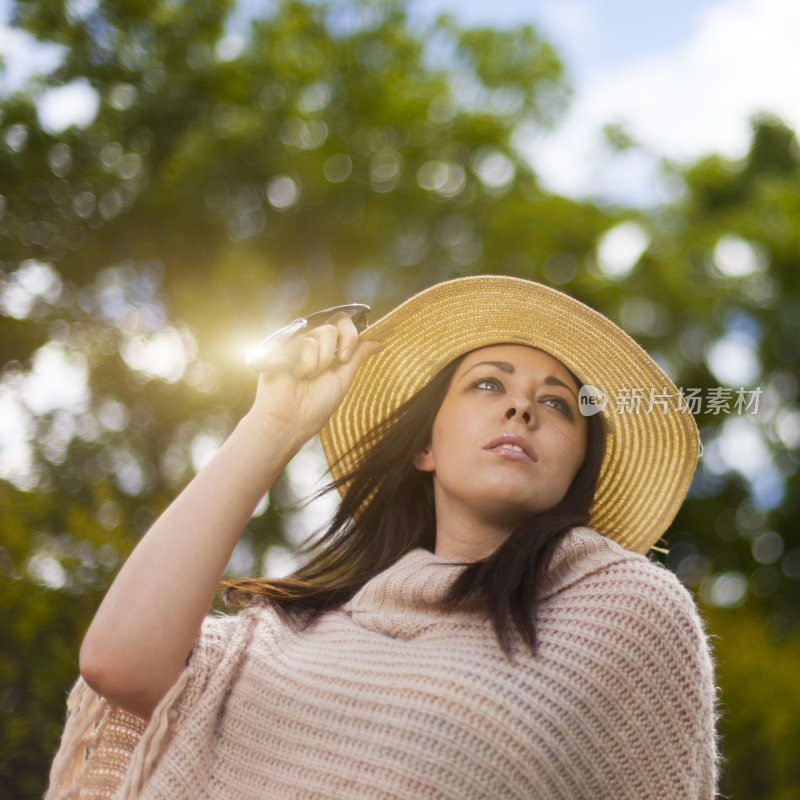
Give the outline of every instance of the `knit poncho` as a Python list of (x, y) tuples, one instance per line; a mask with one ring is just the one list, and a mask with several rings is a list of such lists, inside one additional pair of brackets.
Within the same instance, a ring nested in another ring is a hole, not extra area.
[(486, 614), (466, 611), (444, 614), (431, 608), (463, 568), (418, 547), (368, 582), (351, 600), (301, 632), (286, 624), (271, 607), (253, 607), (229, 617), (207, 618), (185, 669), (148, 723), (108, 704), (79, 680), (70, 697), (68, 719), (46, 800), (69, 797), (162, 800), (305, 798), (354, 800), (519, 798), (542, 800), (694, 800), (714, 797), (716, 757), (713, 670), (707, 642), (691, 596), (670, 572), (589, 529), (572, 530), (554, 556), (537, 617), (539, 648), (534, 658), (513, 628), (513, 660), (505, 658)]

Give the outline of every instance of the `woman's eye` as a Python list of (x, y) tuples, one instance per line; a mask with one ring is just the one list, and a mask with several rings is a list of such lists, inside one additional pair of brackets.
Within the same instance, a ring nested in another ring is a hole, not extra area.
[(473, 385), (474, 388), (482, 389), (492, 391), (501, 391), (503, 387), (501, 383), (495, 379), (491, 378), (483, 378), (476, 381)]
[(557, 397), (547, 397), (542, 400), (543, 403), (549, 405), (558, 410), (566, 416), (571, 418), (572, 414), (568, 402), (561, 398)]

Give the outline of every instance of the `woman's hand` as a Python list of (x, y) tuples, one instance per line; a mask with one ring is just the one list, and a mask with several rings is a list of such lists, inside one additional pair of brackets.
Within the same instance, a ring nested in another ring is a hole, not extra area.
[(382, 349), (382, 344), (370, 341), (359, 341), (357, 331), (350, 317), (345, 312), (339, 312), (322, 325), (304, 333), (287, 343), (274, 354), (275, 367), (260, 375), (255, 401), (248, 415), (251, 424), (255, 422), (275, 434), (276, 430), (285, 432), (298, 448), (321, 429), (343, 400), (359, 368), (365, 360)]

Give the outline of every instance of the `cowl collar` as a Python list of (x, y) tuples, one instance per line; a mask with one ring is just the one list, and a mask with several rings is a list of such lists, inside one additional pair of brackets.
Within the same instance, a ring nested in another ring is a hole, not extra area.
[[(341, 609), (360, 626), (392, 637), (407, 639), (415, 637), (425, 630), (444, 621), (448, 616), (434, 607), (465, 568), (466, 563), (440, 556), (420, 547), (407, 552), (392, 565), (368, 581)], [(645, 558), (628, 550), (590, 528), (580, 527), (566, 535), (555, 552), (544, 584), (542, 598), (548, 598), (568, 588), (589, 574), (621, 561)]]

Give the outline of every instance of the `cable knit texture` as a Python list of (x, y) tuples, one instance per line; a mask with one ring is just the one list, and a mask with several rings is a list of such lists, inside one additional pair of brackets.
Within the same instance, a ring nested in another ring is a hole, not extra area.
[(715, 694), (711, 656), (692, 598), (671, 572), (589, 529), (572, 530), (553, 558), (538, 616), (539, 652), (533, 658), (514, 629), (512, 661), (500, 650), (490, 620), (477, 610), (443, 614), (431, 608), (463, 568), (418, 547), (367, 583), (345, 606), (324, 615), (306, 631), (294, 631), (271, 608), (250, 608), (233, 617), (208, 617), (183, 674), (147, 724), (98, 698), (80, 679), (67, 703), (70, 711), (46, 798), (167, 800), (297, 798), (354, 799), (495, 798), (618, 800), (705, 800), (714, 797), (716, 779)]

